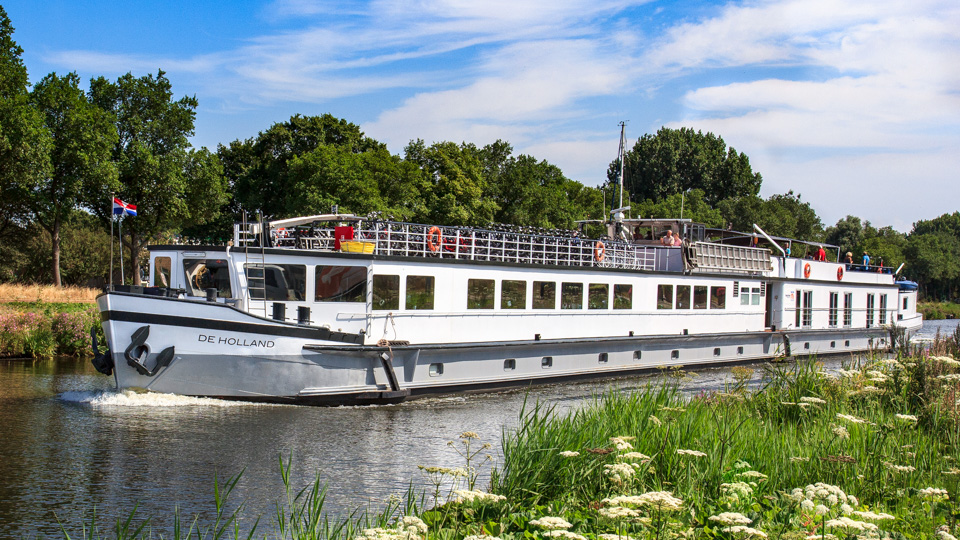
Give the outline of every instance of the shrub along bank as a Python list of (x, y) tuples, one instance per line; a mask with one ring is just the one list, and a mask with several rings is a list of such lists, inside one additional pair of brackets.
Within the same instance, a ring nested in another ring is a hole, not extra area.
[(104, 342), (100, 321), (99, 312), (95, 305), (72, 303), (14, 302), (0, 305), (0, 357), (21, 357), (46, 358), (58, 355), (79, 356), (92, 354), (90, 335), (90, 328), (96, 327), (100, 344)]

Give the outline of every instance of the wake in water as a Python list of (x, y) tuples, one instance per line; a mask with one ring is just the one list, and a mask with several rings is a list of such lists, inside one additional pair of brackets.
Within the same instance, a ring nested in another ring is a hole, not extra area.
[(101, 390), (97, 391), (70, 391), (62, 393), (58, 397), (61, 401), (99, 406), (116, 407), (183, 407), (187, 406), (220, 407), (253, 406), (263, 406), (265, 404), (207, 398), (202, 398), (152, 392), (136, 392), (129, 390), (122, 391), (108, 390)]

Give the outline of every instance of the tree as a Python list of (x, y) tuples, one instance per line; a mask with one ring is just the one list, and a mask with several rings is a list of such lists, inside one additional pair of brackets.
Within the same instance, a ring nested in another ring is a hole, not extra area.
[[(198, 103), (195, 97), (184, 97), (174, 102), (170, 82), (161, 69), (156, 76), (149, 75), (136, 78), (129, 73), (112, 82), (100, 76), (91, 82), (91, 100), (110, 114), (119, 136), (113, 151), (113, 160), (117, 165), (121, 187), (119, 197), (138, 206), (138, 217), (125, 220), (124, 231), (130, 234), (126, 244), (131, 252), (131, 266), (134, 270), (134, 284), (140, 284), (139, 265), (140, 253), (150, 240), (163, 232), (204, 223), (216, 218), (221, 207), (229, 200), (218, 157), (205, 149), (197, 151), (191, 148), (188, 138), (193, 135), (195, 112)], [(110, 211), (105, 205), (95, 208), (101, 216)]]
[(839, 246), (842, 251), (856, 253), (862, 250), (862, 244), (864, 236), (864, 229), (862, 224), (860, 218), (849, 215), (838, 221), (836, 225), (826, 229), (825, 234), (825, 242)]
[(823, 234), (823, 224), (809, 203), (802, 202), (800, 195), (795, 195), (790, 190), (787, 194), (776, 194), (766, 200), (753, 196), (733, 198), (722, 201), (718, 206), (725, 221), (730, 224), (734, 230), (748, 232), (753, 230), (753, 224), (757, 224), (770, 235), (814, 242), (822, 240)]
[(61, 285), (60, 261), (61, 239), (61, 228), (67, 216), (82, 205), (90, 207), (106, 202), (104, 195), (118, 188), (116, 168), (111, 160), (111, 151), (117, 140), (117, 132), (107, 113), (89, 102), (86, 94), (79, 86), (79, 78), (75, 72), (62, 77), (52, 72), (34, 86), (30, 99), (42, 116), (44, 125), (51, 142), (49, 174), (40, 177), (26, 187), (27, 203), (36, 222), (49, 233), (51, 241), (51, 278), (56, 287)]
[(723, 226), (724, 222), (723, 217), (720, 211), (711, 207), (706, 201), (702, 190), (696, 189), (683, 194), (674, 194), (657, 203), (649, 199), (633, 207), (633, 211), (637, 216), (656, 218), (675, 218), (682, 217), (698, 223), (702, 223), (709, 227), (718, 228)]
[(21, 59), (22, 49), (13, 38), (14, 28), (4, 9), (0, 5), (0, 237), (4, 237), (21, 229), (21, 224), (27, 213), (25, 187), (39, 182), (49, 171), (49, 139), (44, 132), (41, 117), (29, 100), (27, 71)]
[(251, 211), (258, 210), (271, 217), (289, 217), (295, 215), (295, 210), (289, 206), (294, 187), (303, 184), (304, 178), (290, 175), (290, 165), (294, 159), (323, 147), (339, 148), (338, 154), (357, 154), (375, 150), (387, 150), (385, 145), (365, 136), (358, 126), (328, 114), (320, 116), (302, 116), (298, 114), (286, 122), (273, 124), (269, 129), (246, 141), (235, 141), (228, 147), (221, 147), (218, 152), (228, 164), (227, 172), (234, 188), (239, 205)]
[(960, 284), (960, 239), (944, 231), (915, 233), (910, 235), (904, 253), (910, 265), (910, 274), (916, 278), (926, 296), (933, 299), (944, 299), (956, 298)]
[(424, 186), (421, 191), (425, 206), (425, 213), (419, 216), (428, 222), (444, 225), (485, 225), (492, 222), (498, 207), (495, 201), (483, 197), (487, 187), (483, 174), (483, 168), (477, 148), (473, 145), (465, 143), (460, 145), (450, 142), (435, 143), (428, 148), (421, 139), (409, 143), (405, 149), (405, 160), (419, 166), (422, 175), (417, 181)]
[[(624, 157), (624, 189), (630, 192), (632, 201), (652, 200), (656, 204), (671, 195), (692, 189), (702, 189), (707, 204), (715, 207), (721, 200), (737, 197), (757, 196), (762, 182), (761, 174), (752, 172), (747, 156), (727, 147), (723, 139), (710, 133), (704, 134), (689, 128), (673, 129), (663, 127), (654, 135), (644, 134)], [(612, 163), (608, 170), (608, 177), (611, 182), (616, 182), (619, 176), (619, 160)]]

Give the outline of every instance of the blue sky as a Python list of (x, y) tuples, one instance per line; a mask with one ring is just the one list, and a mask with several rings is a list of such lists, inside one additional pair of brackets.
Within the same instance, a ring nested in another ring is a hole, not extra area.
[(762, 196), (793, 190), (813, 205), (827, 226), (848, 214), (906, 231), (914, 221), (960, 210), (956, 179), (960, 164), (960, 4), (953, 0), (773, 0), (765, 2), (701, 2), (606, 0), (484, 0), (376, 0), (369, 2), (298, 0), (211, 2), (13, 0), (2, 3), (13, 22), (32, 82), (51, 72), (77, 71), (84, 79), (166, 71), (178, 95), (195, 94), (199, 100), (194, 145), (210, 147), (250, 137), (293, 114), (332, 114), (360, 125), (366, 133), (399, 154), (411, 139), (466, 141), (482, 145), (504, 138), (516, 150), (559, 165), (568, 177), (594, 186), (603, 181), (608, 164), (617, 156), (618, 122), (625, 119), (630, 142), (663, 126), (710, 130), (750, 157), (753, 168), (764, 176)]

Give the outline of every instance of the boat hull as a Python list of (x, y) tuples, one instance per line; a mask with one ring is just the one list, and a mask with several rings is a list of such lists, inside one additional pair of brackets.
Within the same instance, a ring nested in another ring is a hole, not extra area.
[[(389, 403), (438, 394), (491, 391), (540, 384), (628, 376), (663, 368), (746, 362), (789, 356), (844, 354), (891, 346), (888, 328), (769, 331), (711, 334), (623, 336), (494, 342), (413, 344), (393, 342), (378, 345), (363, 343), (363, 336), (346, 335), (262, 319), (221, 304), (110, 293), (98, 298), (118, 389), (139, 388), (157, 392), (241, 400), (326, 405)], [(148, 335), (138, 347), (132, 337), (146, 325)], [(167, 365), (158, 365), (162, 350), (174, 349)]]

